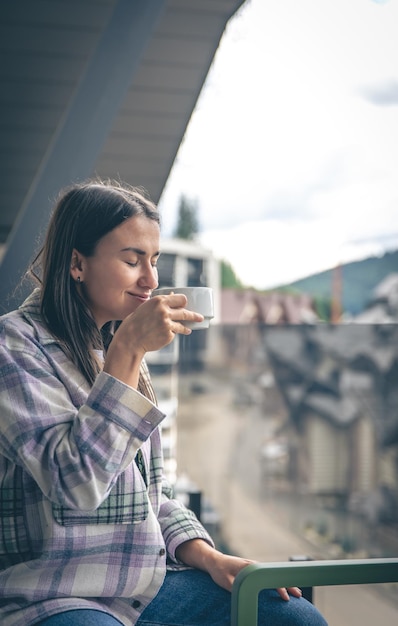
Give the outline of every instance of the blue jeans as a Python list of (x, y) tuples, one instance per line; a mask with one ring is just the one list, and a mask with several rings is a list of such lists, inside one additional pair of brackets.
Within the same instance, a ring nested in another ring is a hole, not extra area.
[[(138, 621), (136, 626), (230, 626), (230, 616), (231, 594), (214, 583), (208, 574), (198, 570), (168, 571), (164, 584), (157, 595), (144, 611)], [(289, 602), (283, 601), (275, 590), (264, 590), (259, 595), (259, 624), (266, 626), (327, 626), (327, 623), (315, 607), (303, 598), (291, 598)], [(86, 610), (75, 610), (52, 616), (40, 623), (40, 626), (120, 626), (120, 621), (98, 611)]]

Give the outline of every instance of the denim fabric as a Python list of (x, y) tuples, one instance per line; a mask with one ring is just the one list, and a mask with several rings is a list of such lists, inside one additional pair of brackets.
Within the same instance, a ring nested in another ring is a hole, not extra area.
[(101, 611), (88, 609), (80, 609), (76, 610), (72, 610), (54, 615), (39, 623), (37, 626), (122, 626), (122, 623), (117, 619)]
[[(136, 626), (230, 626), (230, 620), (231, 594), (214, 583), (209, 575), (198, 570), (168, 571), (163, 585), (155, 598), (144, 611), (138, 621)], [(259, 625), (282, 626), (327, 626), (327, 623), (315, 607), (302, 597), (298, 599), (293, 597), (287, 602), (281, 599), (278, 593), (273, 590), (265, 590), (260, 593), (259, 600)]]

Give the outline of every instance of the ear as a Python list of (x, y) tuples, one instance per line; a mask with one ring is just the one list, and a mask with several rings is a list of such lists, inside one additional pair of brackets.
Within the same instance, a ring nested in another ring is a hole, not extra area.
[(75, 249), (73, 249), (71, 257), (70, 272), (71, 276), (74, 281), (78, 282), (82, 281), (82, 273), (83, 269), (82, 265), (83, 257), (79, 251)]

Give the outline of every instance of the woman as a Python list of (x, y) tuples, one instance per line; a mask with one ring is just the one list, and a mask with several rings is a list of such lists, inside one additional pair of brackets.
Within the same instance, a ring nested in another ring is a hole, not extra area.
[[(0, 318), (0, 469), (2, 517), (0, 539), (0, 623), (4, 626), (88, 626), (199, 624), (219, 626), (229, 624), (231, 586), (237, 572), (250, 561), (217, 552), (209, 535), (191, 512), (171, 497), (170, 489), (162, 478), (162, 453), (158, 426), (164, 418), (156, 404), (144, 359), (146, 352), (160, 349), (172, 341), (176, 334), (190, 334), (182, 320), (201, 321), (202, 315), (186, 310), (184, 295), (150, 296), (158, 284), (156, 264), (159, 257), (160, 222), (157, 209), (139, 190), (99, 181), (71, 186), (61, 194), (52, 216), (45, 241), (32, 269), (40, 284), (20, 308)], [(326, 624), (320, 614), (293, 589), (263, 592), (260, 612), (274, 624)]]

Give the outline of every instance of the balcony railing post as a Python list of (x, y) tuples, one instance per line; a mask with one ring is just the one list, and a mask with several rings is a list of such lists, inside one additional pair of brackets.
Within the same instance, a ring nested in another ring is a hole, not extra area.
[(188, 497), (189, 495), (189, 499), (188, 508), (192, 511), (193, 511), (198, 519), (199, 520), (201, 520), (201, 506), (202, 508), (201, 500), (202, 494), (199, 490), (194, 492), (189, 492)]
[[(312, 603), (313, 603), (313, 587), (307, 587), (301, 587), (302, 595), (305, 599)], [(312, 561), (313, 559), (310, 557), (306, 555), (294, 555), (289, 558), (289, 561), (294, 562)]]

